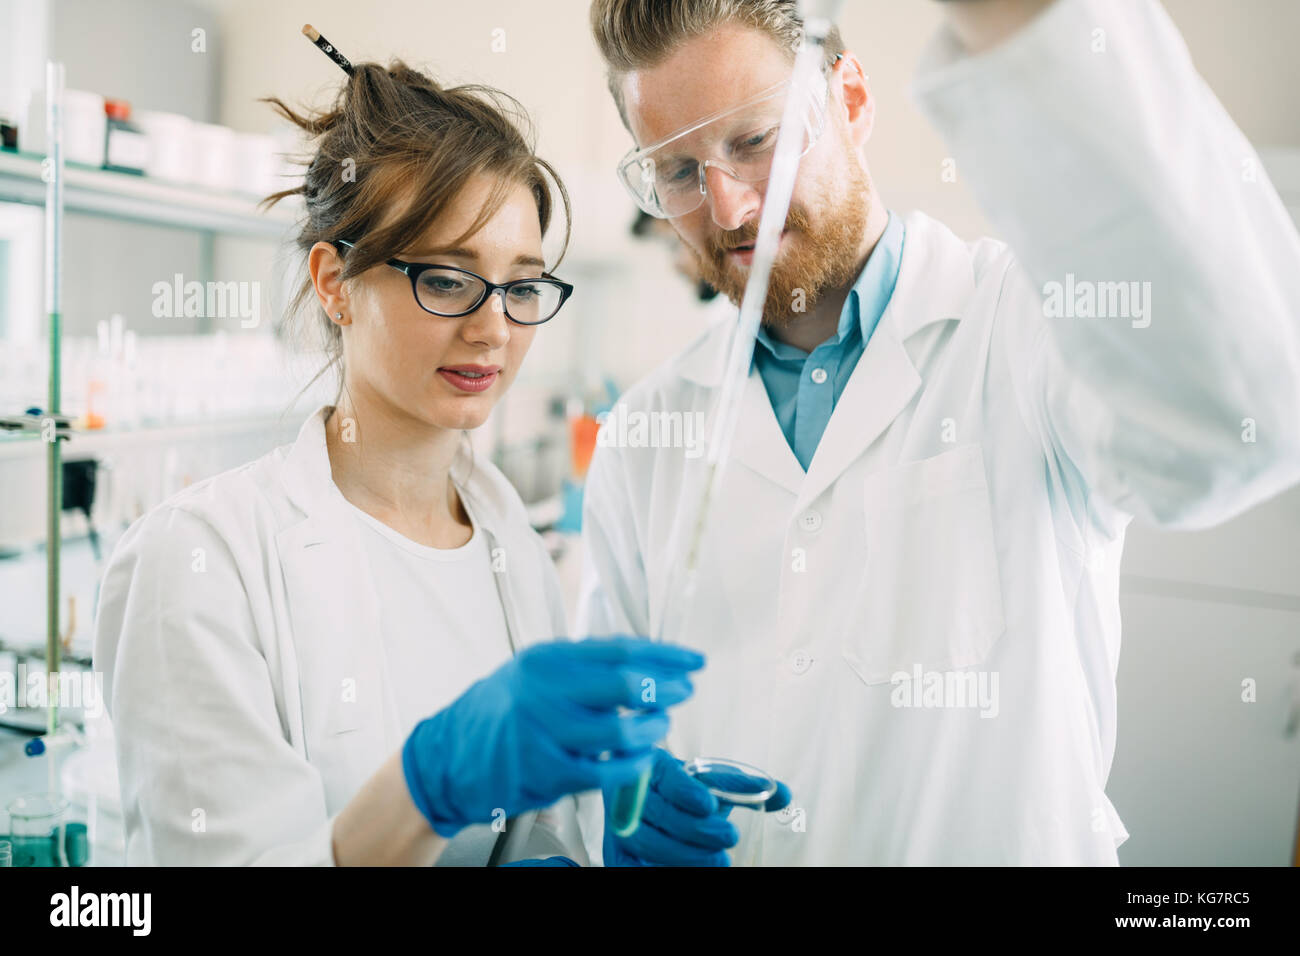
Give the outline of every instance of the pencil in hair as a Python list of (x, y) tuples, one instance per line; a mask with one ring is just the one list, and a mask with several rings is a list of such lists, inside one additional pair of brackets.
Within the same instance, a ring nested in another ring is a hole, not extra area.
[(320, 49), (325, 53), (346, 73), (350, 75), (354, 72), (354, 68), (348, 59), (329, 42), (322, 34), (309, 24), (305, 24), (302, 29), (302, 33), (306, 36)]

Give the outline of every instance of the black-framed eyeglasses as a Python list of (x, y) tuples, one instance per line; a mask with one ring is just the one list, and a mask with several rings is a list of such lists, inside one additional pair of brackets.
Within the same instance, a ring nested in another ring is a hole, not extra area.
[[(461, 317), (477, 311), (490, 295), (499, 293), (501, 306), (508, 319), (518, 325), (533, 327), (552, 319), (575, 289), (572, 285), (546, 274), (539, 278), (525, 278), (498, 284), (468, 270), (440, 264), (415, 263), (393, 258), (385, 262), (408, 276), (418, 305), (426, 312), (443, 317)], [(332, 241), (337, 247), (356, 248), (353, 242), (341, 239)]]

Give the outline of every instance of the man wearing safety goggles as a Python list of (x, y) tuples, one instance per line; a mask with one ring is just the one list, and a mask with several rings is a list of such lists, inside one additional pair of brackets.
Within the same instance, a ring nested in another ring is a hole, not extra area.
[[(791, 85), (788, 76), (737, 104), (729, 105), (628, 154), (618, 166), (619, 178), (645, 213), (670, 220), (697, 257), (703, 279), (738, 302), (744, 287), (757, 233), (761, 191), (770, 174), (778, 130)], [(769, 284), (765, 319), (770, 325), (784, 324), (789, 344), (810, 353), (836, 330), (848, 288), (889, 221), (889, 212), (876, 200), (864, 166), (847, 162), (840, 170), (824, 162), (816, 179), (810, 169), (831, 150), (809, 157), (826, 130), (832, 83), (865, 83), (861, 65), (852, 54), (837, 74), (844, 53), (831, 53), (819, 82), (802, 107), (799, 150), (804, 173), (789, 214), (782, 256)], [(807, 428), (794, 450), (805, 468), (816, 440)], [(903, 236), (900, 222), (879, 259), (897, 259)], [(832, 132), (845, 153), (855, 147), (848, 128), (836, 125)], [(761, 342), (776, 358), (791, 356), (766, 334)], [(783, 323), (793, 303), (803, 305), (800, 323)], [(812, 298), (838, 289), (819, 310)], [(776, 377), (794, 368), (773, 368)], [(701, 104), (722, 98), (710, 94)], [(647, 137), (658, 127), (646, 125)]]
[[(782, 813), (733, 823), (762, 828), (764, 864), (1113, 864), (1128, 832), (1104, 791), (1115, 747), (1119, 564), (1128, 522), (1187, 529), (1223, 522), (1300, 480), (1300, 333), (1290, 312), (1300, 300), (1300, 239), (1273, 187), (1240, 171), (1257, 156), (1195, 71), (1179, 35), (1155, 0), (975, 0), (943, 4), (946, 22), (925, 53), (913, 91), (950, 150), (932, 158), (936, 176), (959, 171), (1005, 240), (964, 241), (924, 213), (888, 211), (866, 168), (876, 108), (863, 65), (832, 30), (821, 84), (802, 103), (801, 161), (726, 468), (698, 554), (698, 583), (687, 618), (666, 629), (708, 465), (688, 448), (600, 445), (588, 474), (584, 528), (587, 558), (577, 631), (658, 635), (706, 651), (710, 659), (666, 744), (674, 754), (716, 753), (761, 767), (789, 785), (794, 799)], [(590, 19), (616, 105), (635, 143), (617, 174), (642, 211), (669, 220), (707, 281), (738, 304), (745, 289), (801, 24), (793, 0), (593, 0)], [(627, 413), (707, 416), (716, 404), (734, 323), (720, 323), (622, 397)], [(647, 800), (644, 821), (680, 860), (693, 832), (667, 786)]]

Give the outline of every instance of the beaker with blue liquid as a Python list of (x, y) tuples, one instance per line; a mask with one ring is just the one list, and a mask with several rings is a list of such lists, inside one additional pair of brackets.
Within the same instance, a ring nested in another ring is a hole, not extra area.
[(9, 865), (16, 867), (41, 867), (84, 866), (88, 859), (88, 841), (86, 824), (79, 822), (70, 822), (66, 819), (69, 802), (58, 794), (38, 793), (18, 797), (7, 806), (11, 831), (7, 834), (0, 831), (0, 841), (9, 844)]

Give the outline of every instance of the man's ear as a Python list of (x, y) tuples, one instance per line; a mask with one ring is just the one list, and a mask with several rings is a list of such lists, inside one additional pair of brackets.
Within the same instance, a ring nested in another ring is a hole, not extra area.
[(870, 90), (866, 73), (856, 55), (849, 51), (844, 51), (832, 74), (831, 81), (832, 89), (840, 94), (832, 99), (832, 108), (841, 109), (850, 139), (855, 148), (863, 147), (871, 135), (874, 125), (875, 102)]

